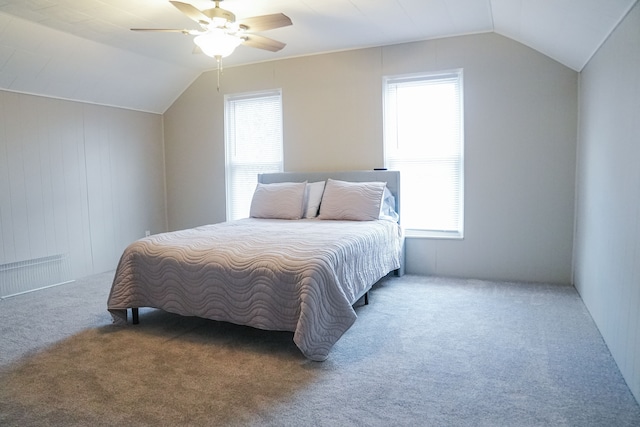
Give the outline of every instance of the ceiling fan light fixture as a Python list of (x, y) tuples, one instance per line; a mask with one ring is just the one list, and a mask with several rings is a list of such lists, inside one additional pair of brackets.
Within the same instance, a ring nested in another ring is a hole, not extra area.
[(208, 56), (216, 58), (221, 57), (225, 57), (231, 54), (235, 49), (239, 45), (243, 42), (242, 38), (227, 34), (223, 29), (215, 29), (194, 38), (194, 43)]

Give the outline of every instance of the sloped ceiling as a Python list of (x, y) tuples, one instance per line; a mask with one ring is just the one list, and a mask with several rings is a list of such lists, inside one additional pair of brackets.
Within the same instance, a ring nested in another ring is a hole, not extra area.
[[(193, 37), (175, 33), (133, 33), (130, 28), (160, 28), (197, 29), (197, 25), (166, 0), (0, 0), (0, 89), (160, 113), (164, 112), (188, 85), (203, 72), (217, 67), (214, 60), (201, 54), (193, 54)], [(230, 57), (224, 59), (224, 67), (318, 53), (493, 31), (522, 43), (577, 71), (582, 69), (602, 43), (638, 0), (225, 0), (220, 6), (233, 12), (239, 18), (282, 12), (292, 19), (293, 25), (261, 34), (288, 44), (277, 54), (240, 45)], [(211, 0), (181, 0), (202, 10), (215, 6)]]

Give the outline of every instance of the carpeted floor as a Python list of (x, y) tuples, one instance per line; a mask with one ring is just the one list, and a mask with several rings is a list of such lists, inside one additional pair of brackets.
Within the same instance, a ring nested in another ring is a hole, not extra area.
[(111, 426), (121, 424), (136, 426), (392, 426), (640, 426), (640, 410), (576, 291), (573, 287), (541, 284), (505, 283), (412, 276), (386, 278), (372, 290), (369, 305), (357, 304), (358, 320), (334, 347), (327, 362), (306, 361), (292, 342), (292, 333), (262, 331), (229, 324), (178, 316), (151, 309), (141, 310), (140, 326), (112, 327), (105, 305), (113, 273), (104, 273), (58, 287), (0, 300), (0, 426)]

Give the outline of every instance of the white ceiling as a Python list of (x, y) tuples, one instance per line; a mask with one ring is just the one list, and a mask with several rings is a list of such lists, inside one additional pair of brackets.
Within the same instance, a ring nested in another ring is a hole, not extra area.
[[(0, 0), (0, 89), (162, 113), (199, 74), (216, 66), (212, 58), (192, 53), (193, 37), (175, 33), (132, 32), (130, 28), (160, 28), (197, 29), (198, 25), (165, 0)], [(220, 6), (235, 13), (237, 18), (282, 12), (292, 19), (293, 25), (260, 34), (287, 43), (286, 47), (277, 53), (241, 46), (230, 56), (223, 60), (225, 67), (318, 53), (493, 31), (529, 46), (579, 72), (611, 32), (638, 0), (224, 0)], [(181, 0), (202, 10), (215, 6), (211, 0)]]

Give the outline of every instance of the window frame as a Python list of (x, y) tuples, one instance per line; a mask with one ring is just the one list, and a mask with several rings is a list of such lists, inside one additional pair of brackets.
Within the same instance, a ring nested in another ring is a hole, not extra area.
[[(397, 139), (389, 137), (391, 132), (390, 128), (398, 129), (390, 125), (389, 113), (391, 109), (389, 105), (389, 84), (444, 80), (455, 80), (457, 86), (458, 104), (458, 127), (457, 132), (459, 145), (458, 166), (457, 228), (450, 230), (445, 230), (414, 228), (404, 228), (405, 237), (441, 239), (464, 239), (464, 218), (465, 202), (464, 192), (465, 188), (464, 173), (465, 167), (464, 157), (465, 149), (464, 126), (464, 89), (463, 68), (447, 70), (383, 76), (382, 90), (383, 94), (383, 151), (385, 167), (389, 168), (392, 159), (388, 155), (390, 140), (397, 141)], [(407, 191), (401, 192), (403, 198), (407, 198)], [(394, 169), (402, 170), (402, 167)]]

